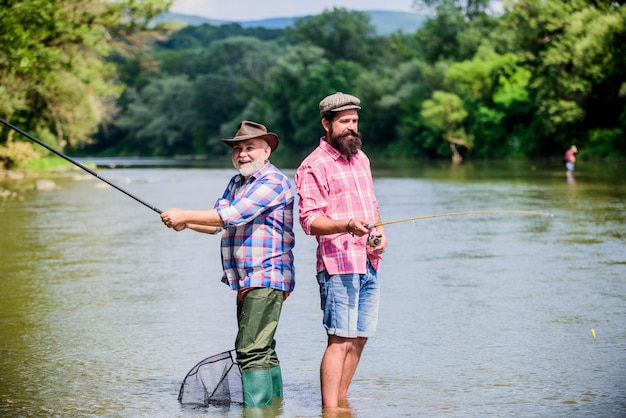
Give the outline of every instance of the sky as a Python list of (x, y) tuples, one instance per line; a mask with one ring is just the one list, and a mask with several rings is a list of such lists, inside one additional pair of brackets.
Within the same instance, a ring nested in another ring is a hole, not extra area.
[(333, 7), (346, 8), (350, 10), (382, 10), (412, 12), (417, 12), (412, 8), (413, 0), (291, 0), (175, 0), (169, 12), (191, 15), (195, 15), (218, 20), (239, 21), (246, 21), (277, 17), (295, 17), (320, 14), (326, 9), (332, 10)]

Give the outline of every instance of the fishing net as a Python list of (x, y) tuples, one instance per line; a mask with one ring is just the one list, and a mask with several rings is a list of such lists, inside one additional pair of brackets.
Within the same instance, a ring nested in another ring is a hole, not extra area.
[(243, 394), (241, 376), (241, 372), (237, 363), (236, 363), (234, 350), (230, 350), (206, 358), (194, 366), (187, 374), (181, 386), (178, 399), (181, 404), (206, 407), (210, 405), (222, 405), (232, 403), (230, 402), (243, 404)]

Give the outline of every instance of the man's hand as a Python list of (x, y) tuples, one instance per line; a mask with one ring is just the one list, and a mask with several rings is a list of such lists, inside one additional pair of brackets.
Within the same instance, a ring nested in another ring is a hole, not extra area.
[(165, 211), (161, 215), (162, 221), (166, 227), (174, 229), (176, 231), (182, 231), (187, 227), (183, 209), (172, 208)]
[(385, 233), (384, 228), (380, 227), (373, 227), (370, 233), (370, 237), (368, 241), (368, 244), (372, 252), (379, 255), (385, 252), (385, 249), (387, 245), (387, 241)]
[(360, 219), (350, 219), (347, 225), (347, 232), (355, 236), (361, 237), (369, 233), (370, 231), (368, 228), (368, 222), (364, 220)]

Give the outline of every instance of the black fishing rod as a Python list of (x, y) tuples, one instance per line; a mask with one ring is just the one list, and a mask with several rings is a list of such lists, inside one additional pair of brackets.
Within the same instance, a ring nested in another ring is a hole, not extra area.
[(53, 148), (29, 134), (6, 121), (0, 118), (0, 122), (34, 142), (42, 146), (57, 155), (71, 163), (87, 172), (93, 176), (106, 183), (114, 188), (130, 197), (159, 214), (162, 214), (161, 210), (139, 198), (110, 181), (100, 176), (94, 171), (77, 161), (65, 155), (59, 151)]

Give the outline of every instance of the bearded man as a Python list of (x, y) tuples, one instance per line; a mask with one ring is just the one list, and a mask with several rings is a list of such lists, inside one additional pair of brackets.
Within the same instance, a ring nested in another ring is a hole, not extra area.
[(283, 303), (295, 286), (293, 256), (292, 249), (294, 245), (293, 222), (294, 197), (289, 179), (268, 160), (279, 143), (278, 135), (267, 131), (264, 125), (250, 121), (242, 121), (234, 138), (221, 140), (232, 148), (232, 163), (240, 173), (232, 177), (221, 198), (217, 200), (213, 209), (203, 210), (184, 210), (173, 208), (161, 213), (162, 223), (176, 231), (187, 229), (205, 233), (217, 233), (223, 230), (221, 252), (224, 275), (221, 280), (237, 293), (236, 305), (237, 311), (238, 332), (235, 343), (237, 362), (241, 369), (244, 407), (267, 407), (283, 395), (282, 375), (275, 349), (276, 343), (274, 339)]
[(361, 149), (362, 141), (358, 128), (360, 100), (351, 95), (338, 92), (323, 99), (319, 104), (322, 126), (325, 132), (316, 149), (304, 159), (295, 174), (296, 191), (299, 197), (299, 221), (306, 235), (315, 235), (318, 244), (316, 270), (320, 293), (323, 322), (328, 337), (326, 349), (321, 362), (320, 374), (322, 405), (324, 409), (341, 409), (347, 407), (347, 392), (367, 341), (375, 332), (377, 324), (380, 291), (377, 274), (381, 257), (387, 244), (384, 228), (371, 226), (380, 222), (379, 206), (375, 196), (369, 159)]

